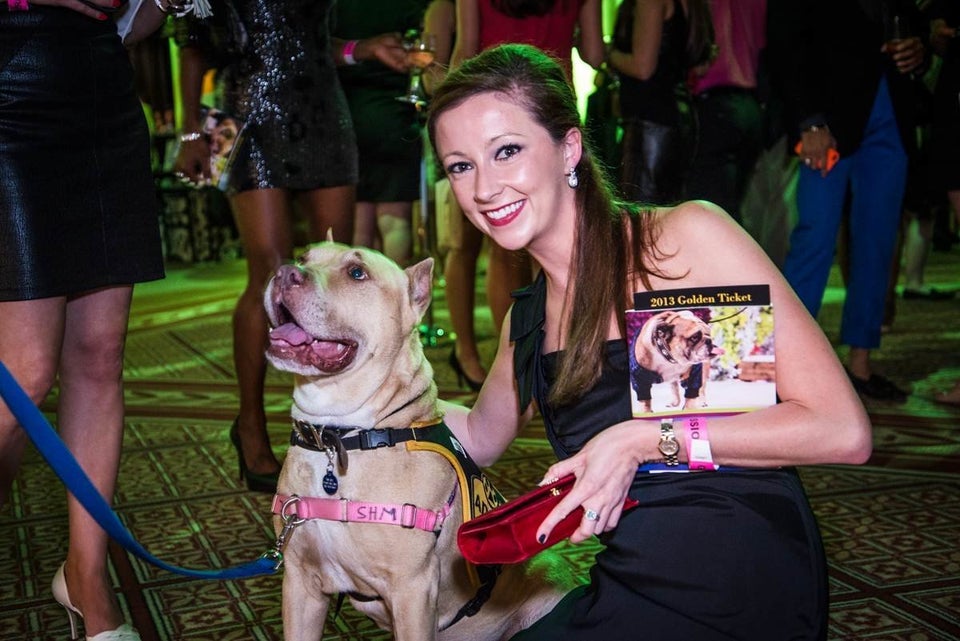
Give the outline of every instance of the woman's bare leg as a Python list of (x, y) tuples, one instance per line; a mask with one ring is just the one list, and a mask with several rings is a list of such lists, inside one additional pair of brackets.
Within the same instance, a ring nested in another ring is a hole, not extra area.
[[(56, 378), (63, 336), (66, 299), (60, 297), (25, 301), (1, 302), (0, 310), (0, 359), (34, 403), (38, 405), (46, 398)], [(24, 449), (28, 439), (25, 433), (4, 403), (0, 403), (0, 507), (4, 504), (20, 466)], [(30, 327), (31, 340), (24, 340), (24, 327)]]
[[(94, 485), (108, 502), (112, 502), (119, 466), (124, 425), (123, 372), (123, 357), (132, 291), (130, 286), (106, 288), (68, 299), (60, 366), (58, 420), (61, 436)], [(83, 615), (86, 636), (114, 629), (123, 623), (123, 617), (110, 581), (107, 559), (108, 536), (71, 494), (68, 498), (69, 544), (65, 568), (68, 590), (73, 604)]]
[(483, 242), (483, 234), (464, 217), (455, 200), (451, 197), (450, 234), (451, 246), (447, 254), (444, 269), (444, 274), (446, 285), (446, 298), (452, 329), (455, 335), (454, 353), (466, 375), (473, 381), (483, 381), (487, 373), (482, 364), (478, 349), (475, 331), (475, 312), (476, 269)]
[(353, 245), (373, 248), (378, 249), (382, 247), (377, 226), (377, 219), (376, 204), (371, 202), (359, 202), (355, 204), (354, 217), (354, 230), (352, 240)]
[(311, 242), (326, 241), (328, 231), (332, 232), (334, 241), (350, 244), (354, 236), (354, 209), (356, 194), (355, 186), (347, 185), (302, 192), (297, 195), (301, 210), (307, 218), (310, 226)]
[(238, 300), (233, 317), (233, 350), (239, 393), (238, 433), (246, 468), (256, 474), (266, 475), (279, 471), (280, 465), (273, 452), (267, 433), (263, 394), (266, 368), (265, 352), (268, 342), (268, 325), (262, 297), (266, 282), (283, 262), (289, 260), (293, 245), (292, 213), (287, 192), (279, 189), (264, 189), (240, 192), (231, 198), (231, 205), (245, 253), (247, 265), (247, 283)]
[(387, 256), (403, 267), (411, 265), (413, 252), (412, 235), (412, 202), (387, 202), (376, 204), (376, 218), (378, 234), (382, 241), (381, 251)]

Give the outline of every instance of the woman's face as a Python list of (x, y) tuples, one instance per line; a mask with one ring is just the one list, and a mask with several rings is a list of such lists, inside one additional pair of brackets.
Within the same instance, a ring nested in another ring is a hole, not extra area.
[(555, 142), (544, 128), (535, 121), (524, 108), (509, 97), (498, 93), (485, 93), (473, 97), (440, 115), (437, 121), (435, 134), (438, 154), (459, 204), (470, 221), (480, 230), (506, 249), (513, 250), (525, 247), (555, 226), (559, 215), (575, 212), (575, 192), (567, 184), (566, 174), (580, 159), (580, 131), (573, 128), (560, 143)]

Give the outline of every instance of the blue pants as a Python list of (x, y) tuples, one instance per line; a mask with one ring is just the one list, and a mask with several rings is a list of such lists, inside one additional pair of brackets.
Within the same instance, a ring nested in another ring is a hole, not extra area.
[(901, 142), (886, 81), (881, 79), (861, 145), (851, 156), (841, 159), (825, 178), (816, 170), (801, 166), (797, 193), (798, 222), (792, 232), (784, 270), (785, 276), (811, 314), (816, 317), (819, 311), (833, 259), (848, 187), (850, 191), (849, 224), (849, 271), (841, 325), (841, 344), (868, 349), (879, 347), (886, 294), (896, 242), (906, 181), (907, 157)]

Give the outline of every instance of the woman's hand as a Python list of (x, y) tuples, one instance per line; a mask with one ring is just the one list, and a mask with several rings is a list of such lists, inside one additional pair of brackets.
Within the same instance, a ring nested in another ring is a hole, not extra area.
[[(30, 4), (37, 5), (57, 6), (59, 7), (68, 8), (95, 19), (102, 20), (108, 19), (108, 12), (115, 10), (123, 3), (119, 0), (85, 0), (85, 3), (78, 0), (30, 0)], [(103, 7), (102, 11), (97, 9), (97, 7)]]
[[(637, 438), (648, 428), (639, 421), (632, 420), (611, 426), (593, 438), (576, 455), (552, 465), (545, 474), (543, 484), (573, 473), (577, 478), (573, 488), (544, 520), (537, 532), (538, 540), (545, 540), (554, 527), (568, 514), (579, 506), (584, 507), (585, 513), (579, 527), (569, 539), (574, 543), (579, 543), (593, 535), (614, 529), (620, 518), (623, 504), (641, 461), (637, 454)], [(651, 443), (655, 443), (660, 434), (652, 422), (649, 428)]]
[(924, 47), (920, 37), (912, 37), (888, 41), (882, 47), (882, 51), (890, 55), (900, 74), (908, 74), (916, 70), (923, 64), (924, 58)]
[(410, 69), (407, 53), (403, 46), (402, 40), (399, 34), (393, 33), (386, 33), (361, 40), (357, 44), (355, 56), (358, 60), (377, 60), (398, 72), (405, 73)]
[(211, 178), (210, 169), (210, 147), (204, 135), (194, 140), (182, 140), (174, 164), (174, 173), (182, 180), (199, 186), (209, 184)]

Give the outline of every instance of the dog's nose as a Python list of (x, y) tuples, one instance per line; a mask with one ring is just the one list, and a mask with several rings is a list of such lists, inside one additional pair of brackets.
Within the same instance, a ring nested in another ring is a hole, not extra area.
[(282, 286), (296, 286), (301, 285), (304, 281), (304, 275), (300, 268), (295, 265), (286, 264), (279, 267), (276, 277)]

